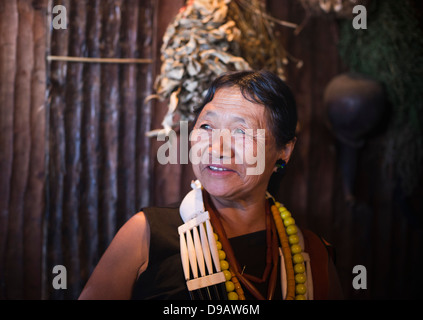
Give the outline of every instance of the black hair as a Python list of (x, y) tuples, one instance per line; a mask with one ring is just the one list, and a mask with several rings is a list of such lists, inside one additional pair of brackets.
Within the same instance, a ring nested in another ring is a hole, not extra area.
[(264, 70), (258, 71), (247, 70), (249, 71), (240, 71), (224, 73), (215, 79), (208, 90), (201, 106), (195, 110), (197, 118), (206, 104), (212, 100), (217, 90), (221, 88), (238, 87), (243, 97), (249, 101), (263, 105), (268, 115), (269, 126), (275, 138), (277, 147), (281, 148), (294, 138), (297, 121), (297, 112), (295, 99), (292, 92), (285, 82), (272, 72)]

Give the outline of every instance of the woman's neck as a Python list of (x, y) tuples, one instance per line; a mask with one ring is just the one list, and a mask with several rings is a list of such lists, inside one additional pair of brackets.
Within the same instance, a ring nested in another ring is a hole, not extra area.
[(250, 233), (263, 230), (266, 228), (265, 217), (265, 195), (259, 195), (247, 200), (236, 201), (224, 199), (210, 195), (210, 198), (215, 208), (218, 212), (219, 217), (224, 228), (228, 238), (239, 236)]

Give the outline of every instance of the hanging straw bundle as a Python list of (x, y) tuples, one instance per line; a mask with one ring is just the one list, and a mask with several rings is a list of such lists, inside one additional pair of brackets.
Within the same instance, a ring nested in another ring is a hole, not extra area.
[[(210, 83), (217, 75), (229, 71), (266, 68), (284, 77), (284, 64), (288, 64), (288, 55), (279, 45), (273, 36), (272, 24), (264, 13), (264, 9), (259, 0), (250, 1), (240, 0), (236, 1), (226, 0), (195, 0), (189, 2), (178, 14), (168, 27), (163, 38), (163, 44), (161, 48), (161, 58), (162, 62), (161, 71), (155, 82), (156, 94), (149, 97), (164, 100), (169, 99), (169, 109), (162, 123), (164, 129), (160, 129), (149, 132), (150, 137), (162, 132), (167, 133), (171, 128), (177, 125), (179, 120), (185, 120), (189, 121), (194, 119), (194, 110), (201, 104)], [(294, 24), (284, 24), (296, 28)]]

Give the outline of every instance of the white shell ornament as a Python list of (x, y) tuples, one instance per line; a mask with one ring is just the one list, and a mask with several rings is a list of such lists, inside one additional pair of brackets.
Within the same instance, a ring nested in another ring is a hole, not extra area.
[(191, 183), (192, 190), (186, 195), (182, 201), (179, 209), (181, 217), (184, 222), (185, 223), (192, 219), (198, 215), (204, 212), (204, 207), (202, 195), (201, 183), (197, 180)]

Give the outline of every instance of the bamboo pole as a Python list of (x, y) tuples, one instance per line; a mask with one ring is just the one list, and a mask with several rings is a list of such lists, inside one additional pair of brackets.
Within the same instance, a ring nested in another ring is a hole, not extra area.
[(15, 90), (14, 125), (14, 142), (12, 175), (10, 185), (11, 191), (10, 195), (9, 214), (9, 230), (7, 242), (6, 266), (8, 298), (13, 299), (22, 299), (24, 296), (24, 246), (24, 214), (23, 210), (24, 196), (27, 185), (28, 170), (29, 166), (30, 134), (30, 120), (31, 76), (34, 62), (33, 55), (33, 43), (32, 30), (33, 12), (30, 0), (17, 0), (19, 20), (17, 46)]
[[(152, 127), (152, 101), (145, 102), (145, 98), (153, 93), (152, 91), (156, 72), (156, 64), (151, 65), (139, 65), (137, 79), (137, 103), (139, 107), (137, 111), (136, 156), (136, 209), (139, 210), (143, 207), (150, 204), (151, 197), (150, 197), (152, 186), (152, 165), (156, 158), (151, 155), (151, 143), (150, 138), (146, 137), (146, 133), (150, 131)], [(157, 1), (151, 0), (143, 2), (144, 4), (139, 10), (139, 23), (138, 50), (143, 57), (150, 57), (155, 60), (157, 53), (157, 49), (158, 8)]]
[[(66, 157), (65, 159), (66, 146), (64, 116), (66, 102), (65, 100), (66, 86), (67, 62), (55, 61), (51, 63), (50, 72), (51, 90), (49, 93), (50, 106), (49, 115), (49, 142), (48, 155), (49, 161), (48, 168), (49, 174), (48, 185), (49, 202), (47, 216), (48, 232), (47, 241), (47, 270), (45, 270), (48, 276), (47, 282), (48, 286), (49, 298), (60, 299), (64, 297), (64, 290), (54, 290), (51, 285), (53, 279), (52, 268), (56, 265), (63, 265), (62, 231), (63, 223), (63, 194), (65, 167)], [(51, 42), (51, 53), (59, 55), (68, 55), (68, 43), (69, 29), (52, 31)], [(69, 0), (65, 0), (60, 3), (69, 8)]]
[[(136, 99), (137, 89), (136, 76), (137, 66), (133, 64), (121, 66), (121, 78), (120, 85), (121, 97), (120, 134), (119, 138), (118, 181), (118, 210), (117, 214), (118, 222), (118, 226), (121, 226), (129, 217), (135, 213), (135, 173), (136, 121)], [(122, 31), (120, 47), (121, 49), (121, 55), (133, 58), (137, 53), (138, 15), (138, 0), (129, 0), (124, 3), (122, 10)]]
[[(81, 124), (82, 102), (83, 69), (84, 64), (68, 64), (68, 69), (66, 81), (66, 99), (64, 123), (65, 129), (66, 151), (65, 149), (66, 158), (64, 182), (63, 222), (64, 228), (62, 228), (63, 244), (64, 264), (67, 268), (67, 276), (68, 288), (66, 292), (67, 297), (73, 299), (77, 297), (81, 290), (79, 260), (79, 251), (78, 230), (79, 224), (78, 217), (80, 197), (80, 173)], [(69, 29), (73, 31), (69, 35), (69, 54), (78, 56), (83, 54), (83, 50), (85, 42), (86, 10), (86, 1), (76, 0), (70, 0), (70, 6)]]
[[(81, 279), (85, 284), (98, 261), (98, 190), (97, 175), (99, 163), (97, 149), (99, 142), (100, 87), (101, 67), (99, 64), (88, 64), (84, 69), (84, 107), (82, 113), (82, 121), (81, 162), (82, 166), (81, 191), (80, 226), (80, 235)], [(96, 56), (100, 55), (101, 15), (100, 0), (91, 0), (87, 6), (87, 16), (96, 18), (87, 20), (87, 36), (86, 43), (88, 55)]]
[(18, 14), (16, 1), (1, 1), (0, 4), (0, 133), (0, 173), (0, 254), (0, 298), (7, 298), (5, 266), (6, 242), (8, 232), (9, 210), (10, 184), (13, 154), (13, 132), (14, 110), (14, 85), (16, 70), (16, 59), (18, 24)]
[(100, 63), (123, 64), (147, 64), (152, 63), (152, 59), (129, 58), (102, 58), (90, 57), (68, 56), (51, 56), (51, 55), (47, 57), (48, 62), (49, 61), (62, 61), (66, 62), (89, 63)]
[[(119, 71), (118, 66), (112, 64), (102, 65), (101, 92), (100, 131), (100, 142), (102, 154), (101, 165), (99, 179), (99, 208), (100, 218), (99, 222), (100, 234), (100, 244), (101, 250), (105, 250), (111, 241), (116, 231), (117, 179), (118, 127), (119, 111)], [(103, 15), (102, 19), (103, 29), (102, 39), (103, 43), (103, 51), (102, 56), (107, 58), (114, 57), (118, 55), (117, 51), (119, 39), (119, 33), (121, 21), (121, 7), (122, 1), (118, 0), (109, 0), (102, 3)]]
[(38, 0), (32, 3), (34, 8), (33, 29), (33, 36), (34, 46), (33, 50), (34, 60), (34, 65), (31, 77), (30, 131), (31, 139), (30, 159), (28, 177), (28, 185), (24, 202), (24, 273), (25, 299), (41, 299), (41, 294), (42, 282), (43, 223), (45, 204), (45, 157), (46, 135), (46, 101), (45, 97), (46, 87), (46, 63), (44, 58), (47, 48), (47, 30), (46, 17), (48, 0)]

